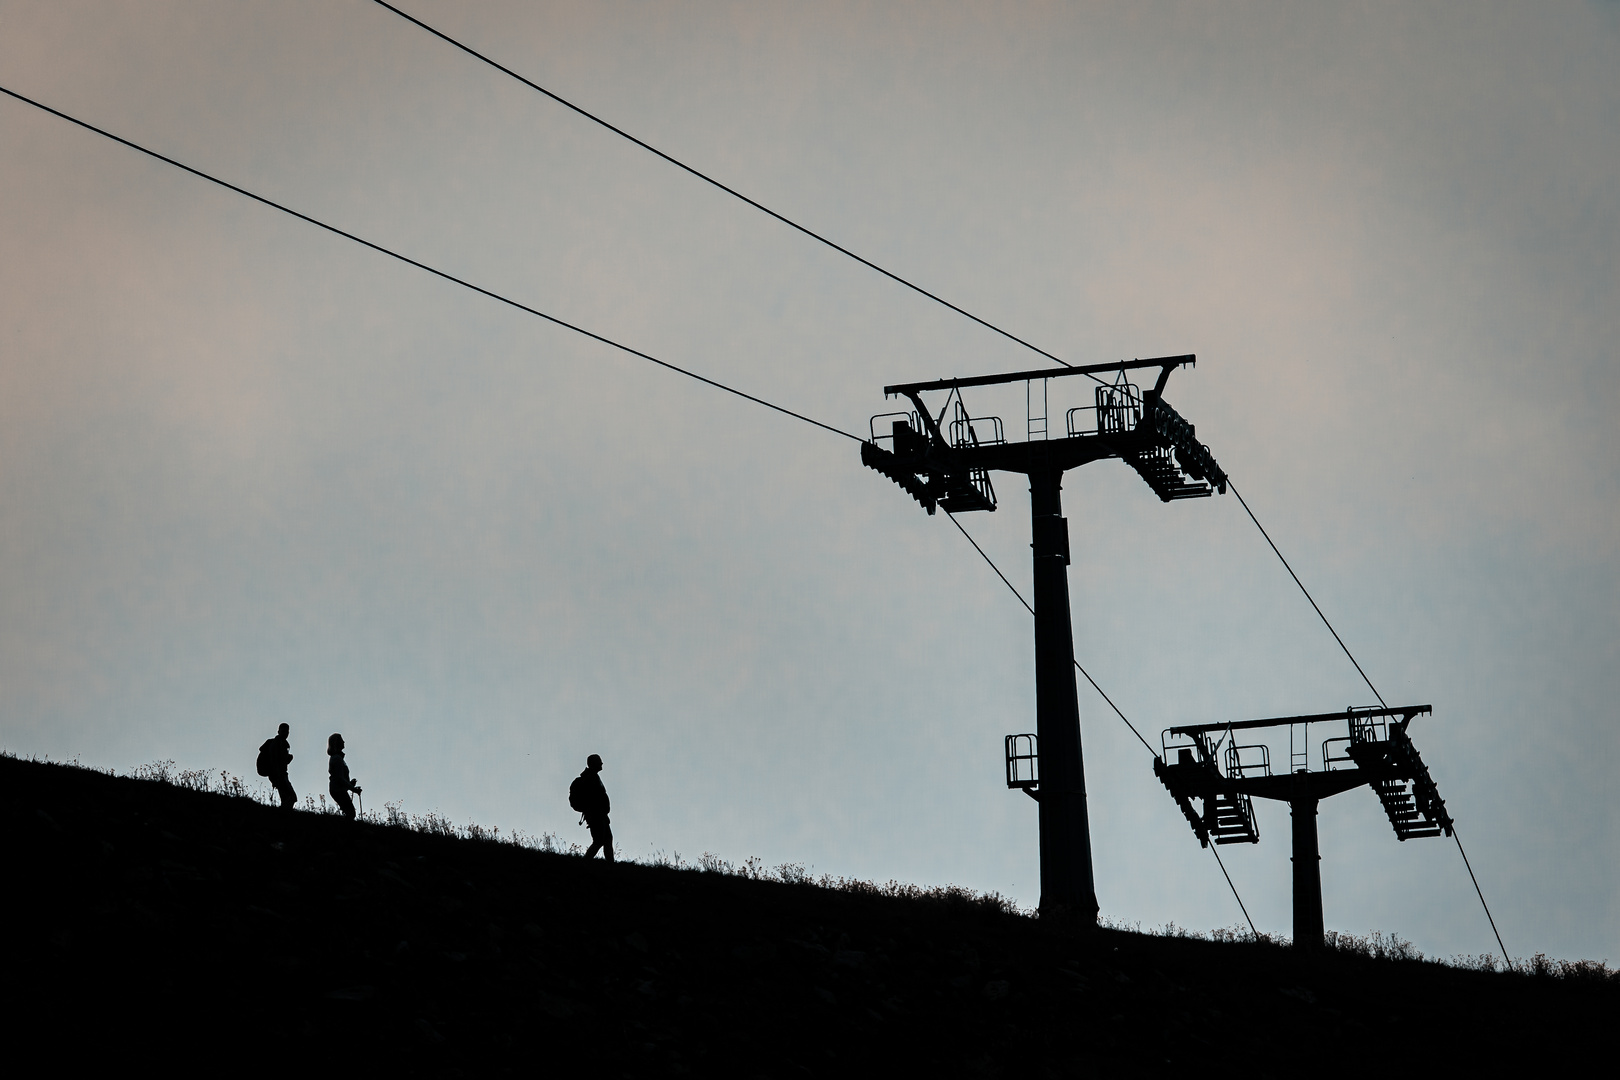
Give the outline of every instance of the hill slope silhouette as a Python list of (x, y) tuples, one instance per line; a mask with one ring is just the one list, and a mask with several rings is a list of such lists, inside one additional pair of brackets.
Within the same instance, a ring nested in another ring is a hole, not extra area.
[(306, 813), (288, 815), (250, 801), (65, 766), (0, 758), (0, 807), (7, 835), (11, 942), (3, 1008), (12, 1052), (31, 1043), (78, 1064), (132, 1065), (162, 1057), (185, 1071), (280, 1072), (314, 1066), (421, 1075), (532, 1073), (564, 1068), (601, 1076), (738, 1075), (1154, 1076), (1189, 1073), (1259, 1076), (1528, 1064), (1544, 1071), (1602, 1053), (1620, 1002), (1620, 986), (1603, 970), (1583, 978), (1494, 973), (1333, 953), (1307, 959), (1275, 945), (1182, 939), (1063, 925), (962, 898), (897, 898), (678, 869), (601, 862)]

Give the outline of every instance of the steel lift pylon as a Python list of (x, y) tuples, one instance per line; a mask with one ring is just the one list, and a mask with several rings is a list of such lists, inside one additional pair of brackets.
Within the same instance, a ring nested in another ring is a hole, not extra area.
[[(1161, 734), (1162, 756), (1155, 758), (1154, 771), (1176, 801), (1203, 846), (1259, 842), (1252, 798), (1267, 798), (1289, 803), (1292, 818), (1293, 908), (1294, 944), (1308, 951), (1322, 945), (1325, 935), (1316, 816), (1320, 800), (1366, 784), (1374, 788), (1399, 840), (1452, 834), (1452, 822), (1430, 774), (1407, 733), (1414, 717), (1433, 712), (1429, 705), (1351, 709), (1336, 713), (1172, 727)], [(1288, 771), (1273, 775), (1268, 744), (1239, 745), (1237, 733), (1288, 727), (1290, 760)], [(1310, 726), (1344, 729), (1345, 735), (1323, 740), (1315, 770), (1311, 763)]]
[[(885, 396), (905, 396), (915, 411), (874, 415), (861, 454), (863, 463), (895, 481), (932, 515), (937, 507), (951, 513), (995, 510), (996, 498), (990, 471), (1018, 472), (1028, 478), (1031, 496), (1036, 688), (1036, 733), (1007, 737), (1008, 786), (1021, 788), (1039, 802), (1041, 913), (1065, 911), (1094, 921), (1098, 910), (1092, 868), (1067, 575), (1070, 553), (1066, 519), (1061, 514), (1063, 472), (1100, 459), (1119, 458), (1130, 464), (1164, 502), (1203, 497), (1226, 490), (1227, 478), (1189, 424), (1162, 399), (1171, 371), (1196, 361), (1191, 354), (1062, 369), (1047, 369), (885, 386)], [(1027, 439), (1009, 443), (999, 416), (972, 417), (962, 399), (963, 389), (1025, 382)], [(1049, 430), (1047, 383), (1075, 376), (1096, 378), (1095, 405), (1068, 409), (1061, 434)], [(1157, 383), (1145, 392), (1128, 381), (1127, 371), (1158, 368)], [(947, 394), (937, 413), (930, 412), (922, 396), (936, 391)], [(880, 434), (878, 422), (888, 420), (889, 430)]]

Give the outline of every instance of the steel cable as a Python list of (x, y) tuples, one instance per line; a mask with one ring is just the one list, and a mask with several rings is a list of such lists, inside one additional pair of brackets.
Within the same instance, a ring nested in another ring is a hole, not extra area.
[(463, 52), (598, 125), (797, 231), (875, 271), (899, 284), (1048, 359), (1066, 367), (1074, 366), (1052, 353), (948, 301), (928, 290), (806, 227), (707, 174), (689, 165), (500, 63), (418, 18), (383, 0), (373, 0), (377, 4)]
[[(1031, 615), (1034, 616), (1033, 608), (971, 535), (966, 530), (951, 512), (947, 511), (947, 516), (978, 553)], [(1160, 757), (1139, 731), (1076, 659), (1074, 666), (1132, 732), (1156, 760)], [(1233, 882), (1213, 844), (1210, 849), (1253, 934), (1258, 938), (1258, 932)]]
[[(1244, 510), (1278, 558), (1335, 640), (1374, 694), (1382, 707), (1388, 708), (1383, 698), (1333, 626), (1278, 548), (1234, 484), (1228, 480), (1228, 486), (1237, 497)], [(1463, 860), (1469, 876), (1503, 956), (1504, 962), (1512, 966), (1508, 954), (1476, 876), (1473, 871), (1453, 821), (1450, 825), (1450, 833)]]
[(710, 386), (857, 442), (864, 441), (859, 436), (636, 349), (409, 257), (224, 180), (4, 87), (0, 86), (1, 93), (231, 191), (443, 279), (621, 351)]

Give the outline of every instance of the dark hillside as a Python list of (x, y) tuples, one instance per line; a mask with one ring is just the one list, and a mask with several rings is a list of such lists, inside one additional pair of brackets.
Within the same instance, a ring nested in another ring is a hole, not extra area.
[(1524, 1062), (1541, 1070), (1607, 1050), (1620, 999), (1614, 980), (1507, 975), (1335, 954), (1308, 962), (1270, 944), (1235, 944), (1078, 929), (1005, 914), (991, 904), (899, 899), (682, 870), (598, 862), (303, 813), (288, 817), (251, 801), (65, 767), (0, 758), (0, 801), (8, 849), (5, 1035), (8, 1047), (47, 1046), (58, 1062), (165, 1063), (182, 1072), (278, 1072), (337, 1067), (426, 1075), (567, 1071), (581, 1052), (600, 1056), (588, 1075), (859, 1075), (871, 1073), (1008, 1076), (1345, 1073)]

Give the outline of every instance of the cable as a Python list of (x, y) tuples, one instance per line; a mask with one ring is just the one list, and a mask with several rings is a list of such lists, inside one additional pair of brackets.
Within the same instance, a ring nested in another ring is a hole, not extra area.
[[(1250, 518), (1346, 655), (1384, 708), (1388, 708), (1387, 704), (1292, 568), (1265, 530), (1236, 487), (1229, 479), (1227, 484)], [(1451, 834), (1462, 857), (1494, 935), (1503, 954), (1504, 962), (1508, 962), (1507, 952), (1488, 906), (1456, 830), (1454, 820), (1451, 824)]]
[(1455, 822), (1451, 822), (1451, 834), (1463, 859), (1471, 880), (1475, 888), (1502, 953), (1505, 964), (1511, 969), (1512, 963), (1508, 956), (1507, 951), (1495, 923), (1473, 871), (1455, 826)]
[(1255, 938), (1259, 940), (1259, 934), (1241, 898), (1224, 866), (1224, 862), (1219, 855), (1217, 845), (1212, 842), (1208, 848), (1214, 856), (1225, 878), (1247, 921)]
[[(954, 516), (951, 512), (947, 510), (947, 516), (985, 561), (1032, 616), (1034, 612), (1032, 607), (1012, 584)], [(1074, 666), (1142, 743), (1146, 749), (1157, 757), (1156, 753), (1148, 742), (1076, 659)]]
[(1287, 571), (1358, 672), (1377, 698), (1381, 706), (1388, 707), (1358, 662), (1343, 641), (1268, 534), (1233, 483), (1228, 479), (1228, 487), (1238, 499), (1243, 508)]
[[(947, 510), (947, 516), (1013, 594), (1033, 617), (1034, 609), (953, 515)], [(1077, 660), (1073, 664), (1145, 747), (1157, 760), (1158, 754), (1112, 700), (1101, 688)], [(1233, 895), (1237, 901), (1254, 935), (1258, 939), (1258, 932), (1213, 843), (1210, 848)]]
[(858, 442), (865, 441), (856, 435), (661, 359), (457, 277), (266, 198), (8, 89), (0, 85), (0, 92), (111, 140), (284, 213), (470, 290), (637, 357), (715, 388)]
[(954, 516), (953, 512), (946, 510), (947, 516), (991, 568), (1019, 601), (1033, 617), (1034, 613), (1032, 607), (1012, 584)]
[[(953, 515), (947, 510), (947, 516), (1013, 594), (1033, 617), (1034, 609)], [(1073, 664), (1116, 714), (1136, 736), (1146, 749), (1157, 758), (1158, 754), (1112, 700), (1101, 688), (1077, 660)], [(1211, 845), (1210, 850), (1214, 855), (1224, 877), (1253, 932), (1258, 939), (1258, 933), (1240, 896), (1215, 847)]]
[(456, 39), (383, 0), (373, 0), (377, 4), (491, 67), (703, 181), (736, 198), (782, 223), (988, 329), (1025, 347), (1046, 358), (1066, 367), (1074, 366), (1061, 358), (987, 321), (863, 257), (653, 146), (622, 129), (534, 82)]

